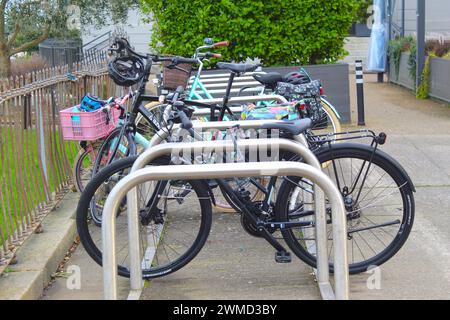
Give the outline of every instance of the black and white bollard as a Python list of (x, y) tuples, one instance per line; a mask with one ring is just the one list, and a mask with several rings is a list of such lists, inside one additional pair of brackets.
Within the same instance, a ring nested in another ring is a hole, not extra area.
[(358, 120), (358, 125), (360, 126), (364, 126), (365, 124), (364, 107), (364, 92), (363, 85), (364, 87), (363, 80), (363, 67), (362, 60), (356, 60), (355, 63), (356, 82), (357, 92), (357, 98)]

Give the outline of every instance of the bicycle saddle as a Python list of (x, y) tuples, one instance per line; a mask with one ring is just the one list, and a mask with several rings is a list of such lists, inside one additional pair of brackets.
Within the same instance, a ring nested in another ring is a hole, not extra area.
[(300, 119), (292, 121), (275, 122), (271, 123), (267, 123), (262, 126), (262, 129), (277, 129), (281, 131), (287, 132), (293, 135), (298, 135), (311, 128), (312, 126), (312, 120), (308, 118), (304, 118), (306, 119)]
[(254, 74), (253, 77), (254, 79), (264, 85), (271, 86), (275, 85), (277, 83), (282, 81), (283, 80), (282, 75), (276, 72), (270, 72), (268, 73), (262, 73)]
[(231, 71), (235, 73), (240, 73), (251, 72), (257, 69), (259, 66), (254, 64), (240, 63), (234, 63), (218, 62), (216, 66), (220, 69), (226, 69)]

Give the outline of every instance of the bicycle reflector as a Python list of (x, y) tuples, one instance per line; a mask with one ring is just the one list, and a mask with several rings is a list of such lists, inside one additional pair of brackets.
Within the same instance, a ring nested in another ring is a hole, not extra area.
[(303, 111), (304, 110), (306, 109), (306, 105), (304, 101), (303, 100), (301, 101), (296, 105), (298, 109)]
[(319, 91), (320, 89), (320, 94), (321, 96), (324, 95), (324, 89), (321, 85), (320, 87)]

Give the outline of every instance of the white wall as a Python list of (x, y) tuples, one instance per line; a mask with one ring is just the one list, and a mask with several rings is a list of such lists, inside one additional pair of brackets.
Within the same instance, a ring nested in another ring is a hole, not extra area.
[[(450, 40), (450, 0), (426, 0), (426, 28), (427, 38), (438, 38), (442, 37)], [(416, 16), (417, 0), (405, 0), (405, 31), (406, 35), (414, 35), (416, 31)], [(402, 0), (396, 0), (396, 5), (393, 17), (394, 22), (401, 26), (401, 18)]]
[(137, 52), (149, 52), (150, 50), (149, 45), (151, 38), (152, 23), (144, 23), (142, 20), (143, 17), (137, 9), (129, 12), (129, 13), (127, 22), (123, 24), (106, 26), (100, 29), (96, 29), (93, 27), (89, 27), (84, 31), (82, 36), (83, 44), (87, 43), (99, 36), (109, 31), (114, 31), (116, 27), (120, 27), (124, 29), (130, 38), (130, 42)]

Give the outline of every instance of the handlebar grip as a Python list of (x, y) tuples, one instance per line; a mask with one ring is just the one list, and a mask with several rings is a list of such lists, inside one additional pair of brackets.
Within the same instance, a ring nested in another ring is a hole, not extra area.
[(230, 43), (229, 41), (223, 41), (215, 43), (213, 45), (214, 48), (221, 47), (228, 47)]
[(181, 123), (181, 128), (182, 128), (186, 130), (190, 130), (193, 126), (192, 122), (191, 121), (187, 116), (184, 111), (179, 111), (178, 113)]
[(214, 53), (213, 55), (212, 53), (212, 58), (217, 58), (218, 59), (222, 58), (222, 54), (218, 53)]
[(194, 64), (198, 63), (198, 60), (196, 59), (180, 57), (176, 57), (173, 61), (179, 64), (182, 63), (190, 64)]

